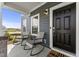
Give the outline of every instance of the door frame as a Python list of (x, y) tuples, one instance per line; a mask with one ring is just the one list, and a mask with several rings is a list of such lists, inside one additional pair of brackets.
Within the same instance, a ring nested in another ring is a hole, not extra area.
[(38, 17), (38, 32), (40, 32), (40, 13), (38, 13), (32, 16), (31, 17), (31, 33), (32, 35), (36, 35), (38, 34), (33, 34), (32, 31), (32, 21), (33, 17), (39, 16)]
[(51, 49), (62, 53), (69, 56), (75, 56), (72, 54), (69, 53), (71, 52), (65, 53), (68, 51), (64, 51), (63, 49), (63, 51), (60, 49), (53, 47), (53, 10), (55, 10), (66, 6), (74, 3), (75, 2), (63, 2), (59, 4), (58, 4), (55, 6), (50, 8), (50, 16), (49, 14), (50, 18), (50, 33), (49, 31), (50, 37), (49, 35), (50, 39), (50, 47)]

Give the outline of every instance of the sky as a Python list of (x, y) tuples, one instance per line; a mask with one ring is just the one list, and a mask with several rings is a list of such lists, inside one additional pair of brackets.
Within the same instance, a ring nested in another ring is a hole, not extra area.
[(5, 8), (3, 8), (2, 11), (2, 17), (3, 21), (2, 19), (3, 25), (7, 28), (21, 28), (21, 14), (12, 10)]

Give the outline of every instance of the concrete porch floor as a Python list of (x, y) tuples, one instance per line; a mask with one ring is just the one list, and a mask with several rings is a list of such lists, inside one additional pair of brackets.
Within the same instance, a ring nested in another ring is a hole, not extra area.
[[(26, 50), (22, 49), (25, 47), (21, 46), (21, 44), (17, 45), (15, 45), (8, 54), (7, 56), (10, 57), (46, 57), (48, 53), (50, 50), (50, 49), (45, 47), (43, 51), (39, 54), (34, 56), (30, 56), (30, 54), (31, 50)], [(40, 45), (38, 46), (34, 49), (35, 51), (33, 52), (39, 51), (40, 50), (42, 46)], [(26, 49), (28, 47), (27, 45)]]

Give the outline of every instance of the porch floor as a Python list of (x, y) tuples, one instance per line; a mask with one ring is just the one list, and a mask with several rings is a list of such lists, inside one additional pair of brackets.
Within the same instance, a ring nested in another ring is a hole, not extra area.
[[(8, 53), (8, 55), (7, 55), (8, 57), (46, 57), (49, 51), (51, 50), (48, 48), (45, 47), (44, 50), (39, 54), (34, 56), (30, 56), (30, 52), (31, 52), (31, 50), (24, 50), (23, 48), (25, 47), (21, 46), (21, 44), (18, 45), (16, 45), (11, 49), (11, 51)], [(35, 51), (39, 51), (40, 48), (43, 47), (40, 45), (40, 46), (37, 46), (37, 48), (35, 48)], [(38, 49), (37, 49), (38, 48)]]

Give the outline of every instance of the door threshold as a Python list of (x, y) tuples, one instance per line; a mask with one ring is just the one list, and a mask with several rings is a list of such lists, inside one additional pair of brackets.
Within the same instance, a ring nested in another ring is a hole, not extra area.
[(76, 54), (74, 53), (69, 52), (65, 50), (58, 48), (55, 47), (51, 48), (51, 49), (61, 53), (67, 56), (72, 57), (76, 57)]

